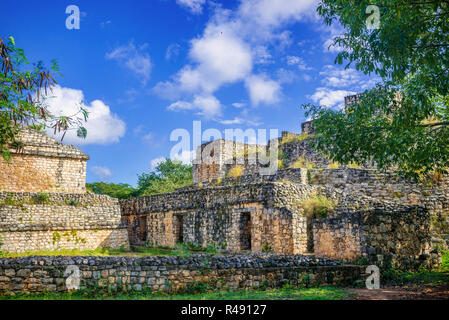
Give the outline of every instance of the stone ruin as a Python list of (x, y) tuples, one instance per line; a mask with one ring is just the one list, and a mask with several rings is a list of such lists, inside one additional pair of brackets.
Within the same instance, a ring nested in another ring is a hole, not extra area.
[[(264, 145), (254, 145), (222, 140), (206, 143), (198, 148), (196, 160), (193, 165), (194, 185), (168, 194), (155, 195), (125, 200), (120, 202), (122, 215), (127, 227), (131, 245), (174, 246), (180, 242), (193, 244), (204, 247), (211, 244), (231, 252), (271, 252), (281, 254), (314, 254), (318, 256), (353, 261), (363, 259), (368, 262), (380, 265), (392, 265), (399, 268), (417, 268), (422, 265), (435, 267), (440, 261), (440, 249), (449, 246), (449, 212), (448, 177), (442, 177), (431, 183), (418, 183), (400, 178), (394, 171), (379, 171), (369, 167), (337, 166), (311, 148), (312, 122), (302, 124), (302, 134), (283, 132), (281, 137)], [(273, 145), (278, 145), (282, 167), (272, 175), (260, 175), (260, 165), (247, 160), (248, 155), (256, 149), (268, 153)], [(307, 200), (323, 197), (334, 205), (324, 217), (316, 217), (306, 213), (304, 206)], [(346, 103), (352, 103), (358, 96), (345, 98)], [(239, 175), (231, 174), (235, 167), (239, 167)]]
[[(432, 183), (417, 183), (400, 178), (392, 171), (381, 172), (371, 168), (336, 166), (310, 147), (313, 125), (309, 122), (302, 125), (302, 134), (283, 132), (280, 138), (269, 141), (267, 145), (252, 145), (222, 140), (210, 142), (198, 148), (196, 161), (193, 166), (194, 184), (171, 193), (148, 196), (118, 201), (107, 196), (95, 195), (85, 191), (85, 176), (87, 156), (74, 147), (64, 145), (44, 135), (28, 129), (23, 130), (24, 147), (19, 151), (13, 150), (10, 164), (0, 159), (0, 232), (1, 250), (17, 252), (39, 250), (70, 249), (92, 249), (104, 246), (113, 248), (133, 246), (174, 246), (178, 243), (190, 243), (203, 247), (210, 245), (229, 253), (314, 254), (319, 257), (356, 261), (361, 259), (380, 265), (392, 265), (402, 268), (437, 265), (440, 261), (439, 248), (447, 247), (449, 240), (449, 208), (448, 177), (441, 177)], [(247, 156), (258, 149), (269, 153), (274, 145), (279, 145), (280, 169), (271, 175), (261, 175), (258, 164), (247, 160)], [(319, 197), (325, 198), (333, 206), (323, 216), (309, 215), (306, 209), (306, 202)], [(236, 167), (240, 168), (239, 175), (231, 174)], [(200, 161), (206, 154), (208, 161)]]
[(11, 149), (11, 159), (10, 163), (0, 157), (0, 251), (15, 252), (66, 249), (95, 249), (101, 247), (129, 247), (127, 229), (122, 223), (118, 200), (105, 196), (86, 192), (86, 161), (90, 158), (73, 146), (62, 144), (44, 134), (24, 126), (19, 135), (19, 140), (24, 144), (19, 150)]

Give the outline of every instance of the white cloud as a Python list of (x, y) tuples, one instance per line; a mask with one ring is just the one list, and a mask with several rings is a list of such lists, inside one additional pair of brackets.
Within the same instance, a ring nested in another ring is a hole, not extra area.
[(344, 51), (344, 48), (338, 45), (334, 45), (334, 39), (344, 34), (345, 30), (344, 29), (338, 22), (334, 22), (331, 26), (326, 25), (324, 28), (322, 25), (321, 30), (326, 34), (323, 46), (324, 51), (327, 52), (334, 54), (339, 52)]
[(106, 59), (112, 60), (116, 60), (120, 65), (133, 72), (139, 78), (144, 86), (150, 78), (152, 67), (152, 63), (149, 54), (145, 52), (147, 45), (145, 44), (139, 47), (136, 47), (132, 40), (129, 44), (117, 47), (112, 51), (106, 54)]
[(95, 166), (91, 168), (91, 172), (97, 177), (101, 179), (108, 179), (112, 177), (113, 175), (110, 169), (106, 167), (96, 166)]
[(199, 95), (194, 97), (194, 100), (191, 102), (182, 101), (178, 101), (174, 103), (167, 107), (167, 109), (172, 111), (193, 110), (197, 110), (199, 115), (201, 115), (209, 119), (213, 119), (216, 117), (221, 115), (221, 103), (217, 98), (212, 95)]
[(201, 14), (202, 12), (203, 6), (206, 2), (206, 0), (176, 0), (176, 3), (181, 6), (189, 9), (192, 13), (197, 14)]
[[(316, 5), (316, 0), (242, 0), (236, 10), (227, 10), (218, 5), (200, 37), (191, 40), (191, 46), (188, 56), (191, 61), (180, 70), (168, 81), (158, 83), (153, 89), (155, 93), (164, 98), (171, 100), (180, 100), (169, 106), (170, 110), (186, 109), (191, 110), (198, 108), (192, 100), (197, 96), (213, 96), (216, 91), (225, 85), (237, 83), (244, 83), (253, 104), (278, 102), (280, 95), (281, 88), (279, 83), (270, 79), (266, 74), (263, 78), (253, 73), (254, 64), (262, 64), (271, 62), (271, 54), (268, 48), (275, 44), (277, 48), (291, 44), (291, 32), (281, 29), (287, 25), (310, 17)], [(215, 119), (221, 112), (221, 108), (215, 107), (203, 114)], [(269, 90), (265, 93), (260, 92), (261, 88)], [(210, 111), (217, 112), (213, 116)], [(219, 102), (214, 106), (220, 106)]]
[(144, 134), (142, 137), (142, 139), (145, 143), (146, 142), (150, 143), (154, 141), (155, 137), (153, 133), (146, 133), (148, 134)]
[[(111, 112), (110, 107), (100, 100), (95, 100), (88, 104), (84, 103), (84, 93), (80, 90), (60, 87), (58, 84), (48, 94), (46, 101), (47, 107), (50, 112), (55, 115), (73, 115), (78, 112), (80, 106), (87, 110), (89, 114), (88, 122), (83, 125), (87, 130), (87, 139), (79, 139), (76, 134), (76, 130), (72, 130), (68, 131), (64, 139), (65, 143), (80, 145), (93, 144), (109, 144), (119, 142), (119, 139), (125, 135), (126, 127), (125, 123), (115, 114)], [(53, 136), (53, 131), (49, 129), (48, 134)]]
[(166, 51), (165, 58), (167, 60), (176, 60), (179, 54), (181, 46), (179, 44), (175, 43), (170, 45), (169, 45)]
[(239, 109), (244, 107), (248, 104), (244, 103), (241, 103), (242, 102), (238, 103), (233, 103), (232, 106)]
[(246, 86), (249, 92), (250, 97), (252, 104), (256, 106), (262, 103), (271, 104), (279, 101), (280, 97), (280, 92), (281, 88), (279, 83), (270, 79), (266, 75), (262, 74), (260, 75), (254, 75), (249, 77), (246, 81)]
[(325, 76), (321, 82), (327, 86), (334, 87), (343, 87), (352, 86), (360, 84), (363, 80), (362, 73), (352, 68), (346, 69), (340, 69), (335, 66), (331, 65), (326, 65), (320, 73), (321, 76)]
[(265, 46), (260, 45), (260, 46), (255, 47), (253, 50), (254, 62), (257, 64), (268, 64), (273, 63), (272, 56), (268, 50), (269, 49)]
[(223, 120), (219, 121), (221, 124), (226, 125), (237, 125), (241, 124), (245, 122), (244, 119), (243, 119), (239, 117), (236, 117), (232, 120)]
[(318, 103), (323, 106), (330, 107), (335, 107), (342, 108), (344, 105), (344, 98), (347, 96), (356, 94), (356, 92), (344, 90), (334, 90), (327, 88), (317, 88), (315, 93), (309, 98), (316, 103)]
[(303, 59), (297, 56), (288, 56), (286, 57), (287, 61), (287, 64), (291, 66), (295, 65), (297, 66), (299, 70), (305, 71), (308, 70), (312, 70), (312, 68), (308, 66), (307, 65)]
[(180, 154), (178, 154), (172, 157), (171, 160), (175, 160), (180, 161), (184, 164), (191, 165), (196, 155), (196, 152), (192, 150), (193, 151), (182, 151), (182, 153)]
[(307, 82), (312, 80), (312, 77), (311, 76), (307, 74), (303, 74), (302, 76), (305, 82), (306, 81)]
[(276, 71), (276, 75), (279, 83), (292, 83), (297, 77), (295, 73), (293, 71), (284, 69), (285, 68), (281, 68)]
[(150, 170), (153, 171), (154, 171), (159, 164), (163, 163), (166, 159), (167, 158), (161, 157), (157, 158), (156, 158), (152, 160), (151, 159), (150, 166)]

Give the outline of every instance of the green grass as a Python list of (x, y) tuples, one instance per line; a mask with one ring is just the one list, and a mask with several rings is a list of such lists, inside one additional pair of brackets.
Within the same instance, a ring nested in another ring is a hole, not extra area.
[(158, 256), (186, 256), (197, 253), (203, 253), (216, 254), (218, 250), (213, 246), (208, 246), (208, 248), (203, 248), (188, 244), (178, 244), (175, 248), (156, 246), (158, 247), (135, 247), (130, 250), (124, 249), (101, 248), (93, 250), (83, 250), (73, 249), (69, 250), (39, 251), (30, 251), (18, 253), (10, 252), (4, 252), (0, 251), (0, 258), (12, 258), (30, 256), (97, 256), (101, 257), (108, 256), (131, 256), (135, 257)]
[(383, 273), (383, 278), (391, 284), (399, 286), (412, 283), (426, 285), (439, 285), (449, 283), (449, 250), (444, 250), (442, 253), (442, 263), (441, 267), (435, 270), (431, 270), (421, 269), (416, 272), (403, 272), (395, 270), (389, 270)]
[(343, 300), (350, 294), (343, 289), (332, 287), (320, 287), (318, 288), (289, 288), (266, 290), (250, 290), (228, 291), (212, 292), (199, 294), (177, 295), (172, 295), (160, 293), (158, 294), (149, 294), (132, 292), (128, 294), (124, 293), (120, 293), (112, 295), (104, 295), (100, 294), (96, 295), (81, 292), (77, 292), (61, 294), (51, 293), (35, 295), (30, 295), (22, 294), (14, 296), (0, 296), (0, 300), (93, 300), (91, 299), (100, 300)]

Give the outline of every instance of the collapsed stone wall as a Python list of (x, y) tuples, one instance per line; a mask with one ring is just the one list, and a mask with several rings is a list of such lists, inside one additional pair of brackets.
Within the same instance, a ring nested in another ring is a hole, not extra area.
[(388, 212), (398, 211), (404, 206), (418, 206), (430, 212), (430, 228), (429, 233), (432, 237), (432, 247), (449, 247), (449, 177), (445, 176), (441, 177), (437, 181), (425, 183), (419, 183), (399, 177), (393, 172), (380, 172), (376, 170), (343, 168), (343, 169), (309, 170), (308, 183), (323, 187), (322, 192), (337, 202), (336, 214), (361, 210), (368, 210), (374, 208)]
[(265, 150), (266, 146), (261, 145), (241, 143), (233, 141), (223, 140), (221, 139), (206, 143), (198, 147), (196, 153), (196, 157), (193, 163), (193, 182), (196, 183), (207, 182), (216, 179), (225, 177), (230, 167), (235, 166), (236, 162), (236, 159), (244, 157), (242, 156), (254, 150)]
[(1, 251), (14, 252), (67, 249), (95, 249), (101, 247), (110, 247), (115, 248), (128, 247), (128, 238), (126, 226), (122, 224), (118, 200), (106, 196), (90, 194), (70, 194), (56, 193), (52, 194), (30, 193), (20, 193), (0, 192), (0, 233)]
[(122, 257), (31, 257), (8, 259), (0, 258), (0, 294), (21, 293), (68, 292), (67, 283), (79, 269), (80, 289), (130, 290), (160, 292), (176, 292), (195, 282), (205, 283), (215, 290), (253, 289), (262, 286), (269, 288), (279, 288), (286, 284), (295, 285), (348, 285), (364, 277), (364, 268), (359, 266), (346, 266), (337, 261), (301, 256), (255, 255), (221, 256), (196, 255), (189, 257), (148, 257), (144, 258)]
[(18, 136), (18, 140), (24, 144), (18, 149), (10, 149), (11, 161), (6, 161), (0, 156), (0, 191), (21, 192), (50, 192), (81, 193), (85, 193), (86, 173), (86, 161), (90, 158), (73, 146), (62, 144), (44, 134), (28, 128), (22, 128)]
[(374, 210), (342, 214), (334, 218), (313, 221), (314, 249), (316, 255), (354, 261), (364, 257), (369, 263), (375, 263), (385, 267), (391, 266), (395, 268), (417, 270), (420, 266), (435, 267), (441, 262), (438, 250), (432, 249), (430, 231), (430, 213), (423, 208), (405, 208), (401, 211), (389, 212)]
[[(223, 179), (219, 184), (229, 186), (239, 183), (250, 184), (260, 182), (289, 182), (294, 184), (305, 185), (309, 188), (311, 194), (315, 193), (324, 195), (335, 203), (335, 211), (330, 213), (333, 217), (343, 213), (374, 209), (382, 210), (386, 212), (400, 211), (403, 206), (420, 206), (428, 210), (431, 215), (431, 233), (433, 246), (449, 247), (449, 176), (442, 176), (435, 182), (420, 183), (407, 179), (401, 178), (394, 172), (389, 171), (383, 172), (372, 169), (359, 169), (342, 167), (337, 169), (307, 169), (303, 168), (280, 170), (272, 175), (263, 176), (256, 172), (236, 179), (231, 178)], [(218, 182), (215, 180), (203, 185), (212, 186)]]
[(121, 209), (124, 219), (127, 223), (131, 242), (138, 244), (149, 243), (153, 245), (173, 246), (178, 242), (191, 242), (198, 245), (205, 246), (212, 243), (219, 247), (225, 247), (231, 251), (241, 251), (250, 250), (258, 252), (265, 250), (288, 254), (305, 252), (307, 247), (307, 220), (300, 209), (300, 203), (311, 191), (310, 187), (288, 183), (265, 183), (261, 183), (201, 188), (197, 187), (180, 190), (174, 193), (144, 197), (121, 201)]

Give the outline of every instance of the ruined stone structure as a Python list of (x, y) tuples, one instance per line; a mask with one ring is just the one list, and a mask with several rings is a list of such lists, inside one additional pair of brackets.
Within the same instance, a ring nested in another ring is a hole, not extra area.
[[(439, 263), (439, 248), (448, 246), (449, 240), (449, 214), (448, 177), (442, 177), (431, 183), (418, 183), (400, 178), (393, 172), (383, 172), (367, 167), (350, 168), (333, 164), (310, 147), (310, 136), (314, 130), (310, 122), (303, 125), (301, 134), (283, 132), (279, 139), (269, 141), (268, 146), (250, 145), (220, 140), (201, 145), (197, 151), (197, 160), (194, 164), (194, 185), (171, 193), (126, 200), (121, 202), (122, 215), (127, 224), (131, 244), (141, 244), (172, 246), (179, 242), (190, 242), (204, 247), (211, 244), (232, 252), (252, 251), (257, 252), (266, 251), (285, 254), (299, 254), (312, 252), (320, 256), (349, 260), (363, 259), (382, 265), (386, 263), (401, 268), (416, 268), (421, 265), (434, 266)], [(248, 155), (261, 150), (267, 154), (274, 152), (279, 155), (279, 170), (270, 175), (260, 174), (261, 163), (247, 161)], [(324, 197), (333, 204), (324, 217), (310, 216), (304, 208), (305, 201)], [(230, 174), (235, 167), (240, 167), (239, 175)], [(348, 97), (345, 102), (351, 103), (358, 97)]]
[(74, 146), (72, 146), (60, 143), (44, 134), (38, 132), (34, 130), (24, 127), (19, 134), (18, 139), (24, 144), (18, 149), (10, 149), (12, 159), (9, 163), (0, 156), (0, 191), (21, 192), (49, 192), (72, 193), (84, 193), (86, 180), (86, 161), (90, 158)]
[(28, 128), (23, 128), (18, 139), (24, 143), (22, 150), (11, 150), (12, 158), (9, 163), (0, 159), (0, 184), (2, 188), (0, 192), (0, 251), (13, 252), (66, 249), (95, 249), (101, 247), (109, 247), (116, 248), (129, 246), (127, 230), (122, 223), (118, 200), (105, 196), (96, 195), (86, 192), (85, 186), (86, 162), (88, 157), (75, 147), (62, 144), (43, 134)]

